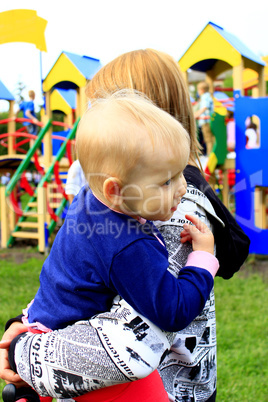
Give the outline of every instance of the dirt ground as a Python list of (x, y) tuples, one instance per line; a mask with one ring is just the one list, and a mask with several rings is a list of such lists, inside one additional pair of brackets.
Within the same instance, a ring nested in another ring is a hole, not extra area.
[(4, 249), (0, 248), (0, 265), (5, 261), (13, 261), (17, 264), (20, 264), (32, 258), (43, 260), (45, 259), (45, 255), (43, 253), (39, 253), (35, 241), (26, 241), (28, 242), (21, 240), (23, 241), (17, 241), (15, 246), (10, 248)]
[[(38, 252), (34, 239), (31, 243), (23, 241), (16, 241), (16, 246), (8, 249), (0, 249), (0, 265), (5, 261), (13, 261), (18, 264), (26, 261), (31, 258), (35, 258), (43, 261), (47, 257), (43, 254)], [(256, 273), (260, 274), (264, 280), (268, 282), (268, 255), (258, 255), (252, 254), (248, 256), (246, 261), (239, 271), (239, 275), (246, 277), (251, 274)]]

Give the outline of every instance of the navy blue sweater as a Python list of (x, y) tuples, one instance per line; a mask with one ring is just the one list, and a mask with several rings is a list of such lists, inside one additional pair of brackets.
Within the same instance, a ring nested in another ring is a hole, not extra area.
[(29, 322), (40, 322), (50, 329), (58, 329), (81, 319), (87, 319), (99, 313), (110, 309), (113, 298), (118, 294), (123, 298), (135, 309), (165, 331), (177, 331), (184, 328), (201, 312), (213, 286), (213, 276), (206, 270), (192, 266), (183, 267), (177, 280), (168, 270), (168, 254), (164, 245), (160, 243), (157, 237), (164, 243), (163, 239), (154, 225), (150, 222), (143, 224), (125, 215), (110, 210), (95, 198), (91, 191), (85, 187), (78, 194), (71, 205), (64, 223), (57, 235), (50, 253), (43, 266), (40, 277), (40, 287), (29, 310)]

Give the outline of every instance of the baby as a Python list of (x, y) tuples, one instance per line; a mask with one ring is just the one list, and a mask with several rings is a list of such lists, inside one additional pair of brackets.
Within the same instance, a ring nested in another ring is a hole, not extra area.
[[(134, 308), (140, 319), (155, 331), (154, 342), (162, 347), (150, 348), (150, 353), (158, 356), (152, 366), (157, 367), (163, 354), (174, 339), (163, 331), (175, 332), (186, 327), (202, 310), (213, 286), (213, 280), (218, 268), (218, 262), (214, 255), (214, 239), (210, 230), (196, 218), (186, 215), (189, 223), (184, 226), (183, 241), (192, 240), (193, 251), (177, 279), (168, 271), (168, 254), (162, 237), (151, 221), (165, 221), (171, 218), (186, 190), (183, 172), (189, 158), (189, 136), (180, 123), (140, 94), (127, 91), (120, 91), (106, 98), (96, 101), (81, 119), (77, 134), (77, 147), (78, 157), (89, 185), (81, 190), (72, 203), (64, 223), (57, 235), (50, 253), (44, 264), (40, 277), (40, 287), (24, 318), (24, 322), (33, 330), (48, 331), (65, 327), (80, 320), (85, 320), (109, 310), (115, 297), (119, 294), (124, 309), (127, 303)], [(27, 342), (27, 336), (19, 340), (15, 362), (17, 367), (24, 367), (19, 373), (23, 379), (35, 385), (24, 372), (28, 368), (19, 361), (20, 351), (29, 355), (26, 349), (34, 346), (34, 342)], [(38, 347), (41, 354), (43, 336), (49, 338), (49, 334), (38, 335)], [(97, 330), (99, 326), (98, 316), (90, 320), (90, 325)], [(50, 393), (44, 389), (44, 378), (39, 390), (45, 395)], [(137, 352), (129, 347), (129, 361)], [(44, 339), (43, 346), (47, 351), (49, 342)], [(110, 317), (121, 307), (117, 304)], [(89, 385), (87, 391), (94, 389)], [(134, 346), (139, 348), (139, 341)]]

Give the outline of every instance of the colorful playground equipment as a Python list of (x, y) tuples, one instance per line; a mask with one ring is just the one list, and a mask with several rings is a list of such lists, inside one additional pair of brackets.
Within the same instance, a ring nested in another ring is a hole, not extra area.
[[(212, 152), (209, 156), (207, 164), (207, 172), (212, 174), (216, 168), (222, 170), (223, 180), (223, 189), (222, 193), (223, 201), (227, 206), (230, 193), (228, 182), (228, 175), (231, 171), (235, 171), (235, 184), (231, 190), (235, 197), (235, 208), (236, 218), (250, 238), (251, 242), (250, 253), (267, 254), (267, 207), (268, 169), (264, 162), (267, 153), (268, 143), (264, 134), (268, 128), (268, 120), (267, 115), (268, 99), (266, 95), (266, 81), (268, 77), (266, 64), (267, 58), (262, 58), (256, 55), (243, 44), (239, 39), (213, 23), (209, 22), (178, 62), (187, 82), (189, 69), (204, 73), (213, 95), (214, 89), (214, 83), (219, 75), (231, 69), (233, 78), (233, 97), (231, 106), (234, 116), (236, 138), (235, 151), (236, 157), (232, 159), (227, 159), (226, 126), (224, 122), (227, 110), (222, 99), (218, 96), (215, 102), (215, 108), (211, 124), (216, 140)], [(247, 149), (246, 144), (246, 125), (248, 120), (256, 122), (257, 130), (260, 137), (258, 147), (254, 149)], [(243, 96), (252, 88), (252, 97)], [(254, 81), (249, 82), (249, 77), (254, 77)], [(221, 100), (221, 105), (217, 104)]]
[[(247, 95), (247, 91), (250, 89), (251, 89), (255, 92), (256, 86), (257, 88), (259, 78), (257, 73), (253, 70), (248, 68), (245, 68), (243, 72), (243, 86), (245, 91), (245, 95)], [(262, 56), (261, 58), (266, 64), (264, 68), (264, 79), (266, 83), (268, 80), (268, 64), (267, 66), (268, 60), (268, 56)]]
[[(241, 226), (251, 239), (251, 244), (250, 249), (252, 253), (263, 254), (267, 254), (267, 243), (268, 239), (267, 220), (267, 205), (268, 171), (267, 159), (268, 149), (268, 138), (266, 134), (268, 131), (268, 120), (267, 116), (268, 104), (268, 98), (250, 98), (241, 96), (238, 92), (236, 95), (236, 110), (235, 114), (236, 124), (236, 183), (235, 189), (236, 203), (236, 218)], [(245, 122), (248, 116), (258, 116), (260, 132), (260, 144), (258, 148), (252, 149), (247, 149), (245, 145)]]
[[(210, 21), (180, 59), (179, 64), (187, 82), (189, 69), (204, 73), (214, 96), (214, 111), (211, 121), (211, 127), (216, 139), (215, 144), (206, 164), (206, 172), (210, 175), (217, 171), (221, 172), (223, 202), (228, 206), (230, 195), (230, 176), (232, 176), (232, 193), (235, 198), (235, 211), (237, 220), (251, 239), (250, 253), (267, 254), (266, 241), (268, 224), (267, 219), (268, 169), (263, 165), (268, 146), (264, 133), (267, 129), (268, 120), (265, 114), (268, 100), (265, 89), (268, 78), (266, 63), (267, 58), (261, 58), (248, 49), (241, 41)], [(64, 191), (64, 178), (73, 158), (73, 145), (77, 124), (87, 105), (84, 88), (101, 66), (100, 60), (67, 52), (62, 52), (43, 81), (45, 105), (42, 115), (42, 127), (35, 142), (26, 155), (20, 152), (20, 145), (30, 139), (29, 135), (15, 129), (16, 122), (13, 111), (14, 97), (4, 88), (5, 97), (10, 103), (7, 133), (0, 139), (0, 144), (6, 147), (7, 153), (0, 158), (0, 169), (12, 172), (12, 178), (7, 186), (1, 188), (1, 219), (2, 247), (11, 246), (17, 238), (35, 238), (38, 242), (39, 251), (44, 252), (48, 246), (48, 241), (59, 219), (63, 216), (67, 200)], [(233, 97), (229, 98), (224, 92), (213, 91), (217, 77), (228, 70), (232, 70), (233, 80)], [(235, 158), (229, 158), (227, 143), (227, 133), (226, 124), (228, 110), (233, 112), (232, 122), (235, 127)], [(254, 123), (258, 132), (258, 146), (254, 149), (246, 148), (246, 137), (247, 121)], [(37, 186), (29, 185), (24, 173), (32, 165), (43, 177)], [(64, 114), (63, 131), (54, 133), (53, 111), (59, 111)], [(23, 191), (28, 192), (31, 200), (21, 209), (18, 193)], [(250, 88), (252, 92), (252, 97), (245, 96)], [(24, 135), (24, 139), (18, 139)]]
[[(59, 218), (64, 210), (67, 203), (67, 198), (64, 192), (64, 188), (59, 173), (59, 164), (66, 152), (66, 147), (70, 140), (74, 138), (79, 119), (77, 121), (67, 138), (63, 138), (62, 144), (50, 167), (45, 171), (38, 162), (38, 157), (37, 150), (52, 124), (51, 120), (43, 127), (34, 143), (16, 170), (7, 186), (1, 187), (1, 227), (2, 247), (7, 247), (12, 245), (17, 237), (29, 239), (38, 239), (39, 252), (44, 252), (46, 247), (48, 247), (48, 238), (53, 231)], [(25, 173), (31, 162), (33, 157), (37, 171), (41, 173), (42, 179), (34, 190), (28, 182)], [(19, 204), (17, 194), (19, 184), (31, 196), (23, 210)]]
[[(15, 119), (13, 109), (10, 109), (9, 118), (3, 123), (14, 124), (8, 129), (8, 133), (2, 135), (2, 145), (6, 147), (6, 153), (0, 157), (0, 171), (10, 171), (12, 175), (11, 179), (7, 186), (1, 187), (1, 239), (2, 247), (10, 247), (18, 238), (25, 239), (37, 239), (39, 251), (44, 252), (49, 246), (49, 240), (58, 222), (66, 214), (67, 197), (64, 191), (64, 185), (68, 170), (74, 158), (73, 145), (77, 126), (81, 115), (87, 106), (84, 94), (85, 85), (101, 66), (99, 60), (88, 57), (62, 52), (43, 81), (45, 104), (42, 116), (41, 130), (36, 138), (25, 132), (15, 130), (16, 122), (21, 122), (26, 119)], [(26, 172), (30, 167), (41, 175), (41, 180), (35, 187), (27, 181)], [(35, 139), (34, 143), (25, 155), (19, 146), (31, 139)], [(64, 116), (64, 123), (53, 122), (53, 111), (61, 112)], [(29, 200), (21, 209), (20, 193), (27, 192)], [(62, 125), (63, 131), (53, 132), (55, 125)], [(25, 137), (21, 142), (16, 140), (21, 137)], [(7, 95), (5, 91), (5, 98), (8, 99)], [(13, 97), (9, 102), (14, 102)]]
[(212, 93), (214, 89), (212, 84), (218, 76), (225, 71), (233, 69), (233, 90), (240, 90), (244, 96), (243, 73), (246, 68), (252, 70), (257, 74), (258, 78), (257, 86), (258, 90), (258, 96), (265, 96), (265, 86), (264, 71), (265, 63), (260, 57), (256, 55), (250, 50), (237, 38), (212, 22), (209, 22), (183, 55), (179, 61), (180, 68), (184, 72), (186, 81), (188, 81), (188, 69), (205, 73), (207, 81), (210, 85)]

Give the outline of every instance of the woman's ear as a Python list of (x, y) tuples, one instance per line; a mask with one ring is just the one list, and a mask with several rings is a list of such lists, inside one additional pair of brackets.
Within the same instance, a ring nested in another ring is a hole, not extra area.
[(120, 206), (123, 202), (123, 198), (121, 192), (122, 185), (119, 179), (115, 177), (110, 177), (104, 181), (103, 186), (103, 194), (105, 198), (112, 206), (116, 207)]

